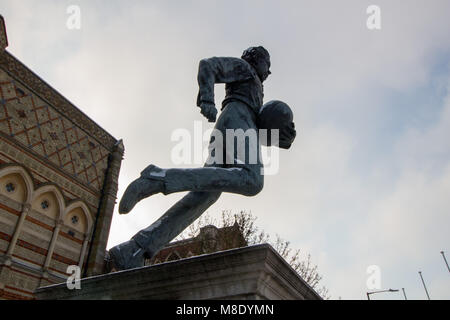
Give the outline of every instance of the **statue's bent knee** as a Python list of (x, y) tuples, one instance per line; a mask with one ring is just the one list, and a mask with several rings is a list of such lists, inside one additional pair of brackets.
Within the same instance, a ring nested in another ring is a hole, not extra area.
[(262, 191), (264, 184), (264, 176), (259, 174), (254, 173), (250, 173), (249, 175), (248, 173), (247, 187), (247, 191), (245, 195), (250, 196), (254, 196), (258, 194), (258, 193)]

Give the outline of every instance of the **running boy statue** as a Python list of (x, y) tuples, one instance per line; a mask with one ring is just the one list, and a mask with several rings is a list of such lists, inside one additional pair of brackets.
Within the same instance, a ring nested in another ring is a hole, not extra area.
[[(189, 191), (187, 195), (170, 208), (166, 213), (150, 226), (140, 231), (128, 241), (109, 249), (110, 268), (121, 270), (144, 266), (144, 260), (152, 257), (194, 221), (213, 204), (217, 201), (223, 191), (252, 197), (263, 189), (263, 165), (261, 159), (259, 134), (255, 139), (244, 139), (244, 159), (239, 153), (235, 137), (223, 143), (223, 152), (218, 156), (215, 149), (210, 154), (216, 161), (208, 161), (202, 168), (182, 169), (163, 169), (151, 164), (142, 171), (140, 177), (128, 186), (119, 204), (119, 213), (127, 215), (138, 202), (159, 192), (165, 195), (177, 192)], [(260, 46), (246, 49), (241, 58), (227, 57), (214, 57), (200, 61), (198, 76), (199, 92), (196, 105), (201, 108), (201, 114), (207, 118), (209, 122), (216, 122), (215, 128), (227, 140), (227, 130), (253, 130), (257, 133), (261, 127), (257, 124), (270, 122), (273, 116), (273, 123), (279, 123), (282, 115), (274, 109), (270, 110), (274, 103), (270, 102), (263, 106), (263, 83), (271, 73), (269, 69), (271, 65), (268, 51)], [(294, 140), (296, 133), (292, 119), (292, 113), (286, 104), (276, 100), (277, 108), (283, 107), (282, 113), (290, 115), (279, 127), (279, 140), (270, 143), (281, 148), (288, 149)], [(214, 83), (225, 83), (226, 96), (223, 102), (220, 115), (216, 121), (217, 111), (214, 101)], [(256, 150), (257, 157), (256, 161), (251, 161), (251, 150)], [(264, 122), (259, 119), (262, 108), (266, 109)], [(217, 141), (211, 136), (210, 146)], [(225, 147), (231, 142), (234, 148)]]

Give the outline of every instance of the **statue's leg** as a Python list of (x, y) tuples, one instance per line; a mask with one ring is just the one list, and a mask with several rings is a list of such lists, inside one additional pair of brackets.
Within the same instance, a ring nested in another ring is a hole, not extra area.
[[(215, 127), (221, 135), (222, 142), (221, 146), (222, 154), (215, 157), (218, 150), (210, 149), (210, 157), (221, 162), (217, 165), (200, 168), (178, 169), (160, 169), (154, 166), (150, 166), (143, 171), (141, 176), (150, 179), (160, 179), (164, 184), (162, 192), (166, 194), (187, 191), (207, 191), (235, 193), (250, 196), (256, 195), (263, 189), (263, 178), (259, 136), (254, 113), (244, 104), (235, 102), (227, 105), (220, 115)], [(218, 146), (211, 141), (210, 146)], [(216, 135), (211, 139), (218, 139)]]
[[(211, 166), (201, 168), (183, 169), (161, 169), (153, 165), (149, 166), (141, 172), (141, 176), (130, 184), (124, 194), (119, 205), (119, 213), (128, 213), (136, 203), (147, 197), (160, 192), (167, 194), (186, 191), (211, 192), (226, 192), (252, 196), (260, 192), (263, 187), (263, 180), (261, 155), (258, 130), (256, 124), (254, 113), (244, 104), (235, 102), (229, 104), (222, 112), (214, 128), (220, 132), (223, 140), (221, 147), (222, 155), (214, 159), (219, 159), (221, 163), (216, 163)], [(236, 133), (229, 138), (229, 131)], [(238, 129), (243, 135), (238, 135)]]
[(241, 194), (247, 196), (253, 196), (259, 193), (263, 187), (263, 177), (259, 172), (260, 167), (253, 168), (243, 167), (233, 167), (231, 168), (205, 168), (183, 169), (168, 169), (166, 174), (164, 194), (168, 194), (176, 192), (188, 191), (202, 191), (225, 192)]
[[(136, 180), (127, 188), (119, 206), (119, 212), (126, 213), (130, 211), (138, 201), (155, 193), (162, 192), (166, 194), (184, 191), (192, 191), (171, 208), (159, 219), (149, 227), (139, 232), (129, 241), (110, 249), (111, 260), (117, 269), (126, 269), (143, 266), (145, 257), (151, 257), (189, 225), (217, 200), (222, 192), (236, 193), (251, 196), (257, 194), (263, 187), (262, 165), (258, 132), (255, 122), (255, 115), (246, 105), (239, 103), (230, 103), (222, 112), (216, 124), (215, 129), (219, 130), (225, 138), (227, 129), (239, 129), (245, 132), (255, 130), (256, 139), (244, 139), (245, 158), (241, 159), (238, 153), (237, 140), (233, 136), (234, 151), (229, 151), (224, 143), (224, 161), (227, 157), (240, 160), (232, 164), (226, 164), (226, 162), (210, 164), (202, 168), (188, 169), (161, 169), (151, 165), (141, 173), (141, 177)], [(250, 150), (257, 152), (256, 161), (250, 161)]]
[(150, 258), (156, 254), (159, 250), (172, 240), (194, 221), (214, 203), (215, 203), (220, 196), (221, 192), (190, 192), (174, 205), (162, 216), (150, 226), (140, 231), (128, 241), (110, 249), (109, 253), (112, 265), (116, 270), (121, 270), (144, 266), (145, 258)]
[(217, 201), (220, 196), (221, 192), (190, 192), (169, 209), (166, 213), (150, 226), (138, 232), (133, 238), (141, 247), (145, 248), (149, 256), (152, 256), (158, 252), (161, 248), (172, 240), (182, 232), (186, 228), (198, 218), (213, 204)]

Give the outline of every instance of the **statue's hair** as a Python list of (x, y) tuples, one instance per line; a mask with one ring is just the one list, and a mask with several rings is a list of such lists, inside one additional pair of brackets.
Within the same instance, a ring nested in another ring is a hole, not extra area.
[(268, 60), (270, 59), (270, 57), (269, 53), (264, 47), (260, 46), (256, 47), (251, 47), (245, 50), (242, 55), (241, 58), (248, 62), (249, 64), (254, 65), (258, 59), (264, 58)]

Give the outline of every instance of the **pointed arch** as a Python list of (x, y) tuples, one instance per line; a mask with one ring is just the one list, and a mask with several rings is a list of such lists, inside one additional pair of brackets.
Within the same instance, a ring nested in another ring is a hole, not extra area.
[[(84, 231), (82, 232), (85, 234), (90, 234), (91, 231), (93, 226), (93, 221), (91, 213), (88, 207), (84, 201), (77, 199), (69, 202), (66, 207), (63, 213), (62, 218), (63, 221), (66, 222), (66, 220), (71, 219), (70, 215), (77, 212), (83, 214), (83, 218), (85, 219), (86, 223), (86, 227)], [(66, 223), (66, 224), (70, 226), (70, 225)]]
[(181, 257), (177, 250), (172, 251), (168, 256), (167, 256), (165, 260), (166, 262), (173, 261), (181, 259)]
[(16, 174), (16, 175), (20, 176), (24, 183), (25, 189), (25, 202), (27, 203), (31, 203), (33, 194), (34, 192), (34, 185), (32, 177), (28, 170), (23, 167), (24, 166), (13, 164), (6, 164), (8, 165), (4, 165), (0, 166), (0, 179), (7, 176)]
[(194, 256), (194, 253), (193, 255), (192, 251), (189, 250), (186, 256), (186, 258)]
[[(57, 221), (62, 219), (63, 213), (65, 209), (65, 202), (64, 197), (60, 189), (56, 184), (50, 183), (45, 183), (36, 189), (33, 195), (32, 200), (32, 208), (51, 217)], [(52, 210), (47, 213), (45, 208), (39, 207), (44, 204), (42, 200), (47, 196), (52, 199), (50, 201), (54, 200), (57, 204), (57, 208), (53, 208)]]

